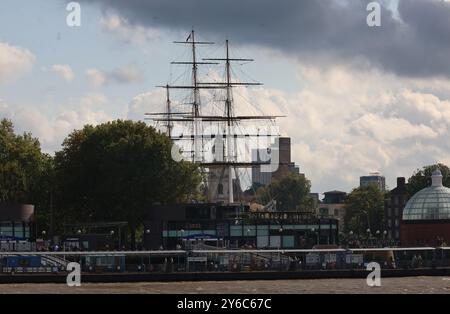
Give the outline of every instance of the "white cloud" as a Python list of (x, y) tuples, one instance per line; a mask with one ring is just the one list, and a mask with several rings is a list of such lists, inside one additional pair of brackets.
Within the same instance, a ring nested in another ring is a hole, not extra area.
[(16, 80), (23, 75), (31, 71), (35, 60), (35, 56), (28, 50), (24, 48), (13, 46), (6, 43), (0, 43), (0, 83), (8, 82), (12, 82)]
[(318, 70), (300, 66), (299, 77), (306, 87), (299, 93), (285, 95), (288, 118), (282, 122), (282, 129), (294, 139), (294, 158), (313, 181), (313, 185), (322, 192), (327, 189), (350, 189), (358, 185), (359, 176), (378, 170), (387, 175), (389, 184), (394, 185), (396, 176), (410, 176), (413, 170), (427, 164), (437, 162), (450, 153), (450, 145), (446, 144), (449, 133), (450, 119), (449, 102), (422, 90), (429, 90), (432, 82), (419, 88), (417, 83), (402, 79), (377, 71), (362, 71), (338, 66), (327, 70)]
[(113, 119), (102, 110), (96, 111), (90, 108), (85, 97), (80, 100), (79, 105), (76, 109), (66, 110), (61, 107), (54, 116), (50, 116), (35, 107), (27, 106), (20, 106), (8, 104), (0, 100), (0, 116), (8, 118), (12, 120), (15, 126), (16, 132), (31, 132), (35, 137), (39, 138), (42, 147), (45, 152), (52, 153), (60, 149), (63, 141), (66, 136), (74, 130), (80, 129), (86, 124), (96, 125)]
[(143, 81), (144, 77), (142, 71), (134, 65), (129, 65), (122, 67), (116, 68), (111, 71), (104, 71), (97, 69), (89, 69), (86, 71), (86, 75), (90, 84), (94, 88), (98, 88), (108, 84), (114, 84), (112, 83), (121, 84), (125, 84), (138, 83)]
[(143, 75), (141, 71), (135, 66), (134, 65), (130, 65), (130, 66), (119, 68), (117, 68), (111, 71), (108, 75), (108, 76), (110, 80), (115, 82), (124, 84), (131, 83), (135, 83), (142, 82), (143, 80)]
[[(359, 176), (375, 171), (380, 171), (387, 176), (388, 185), (394, 187), (397, 176), (410, 176), (415, 169), (440, 161), (450, 163), (450, 144), (447, 140), (450, 136), (450, 95), (445, 98), (450, 81), (441, 80), (438, 87), (432, 79), (430, 82), (401, 78), (372, 69), (357, 69), (338, 65), (327, 69), (302, 65), (298, 67), (298, 80), (302, 83), (303, 89), (297, 92), (285, 92), (280, 90), (265, 88), (234, 88), (235, 115), (260, 114), (286, 115), (277, 121), (283, 135), (292, 137), (292, 158), (312, 181), (313, 190), (319, 192), (336, 189), (348, 191), (359, 185)], [(142, 120), (145, 112), (165, 112), (165, 95), (164, 90), (155, 90), (137, 96), (130, 102), (128, 118)], [(206, 114), (223, 112), (223, 101), (209, 103), (212, 93), (202, 92), (202, 112)], [(174, 107), (182, 111), (181, 107), (174, 103)], [(210, 78), (215, 73), (208, 73)]]
[(139, 26), (135, 25), (131, 25), (128, 20), (118, 15), (114, 14), (108, 14), (100, 20), (100, 24), (103, 31), (114, 34), (119, 37), (119, 39), (125, 42), (130, 43), (141, 45), (149, 41), (152, 41), (160, 36), (160, 32), (153, 28)]
[(73, 71), (71, 67), (68, 65), (53, 65), (51, 70), (61, 78), (68, 82), (72, 81), (73, 80), (75, 76)]
[(89, 93), (81, 98), (80, 101), (80, 105), (83, 107), (89, 107), (106, 104), (108, 102), (108, 98), (104, 95), (99, 93)]
[(145, 113), (156, 112), (165, 112), (164, 102), (165, 98), (165, 94), (163, 90), (154, 90), (149, 92), (143, 93), (136, 96), (132, 99), (128, 107), (128, 111), (127, 115), (128, 119), (139, 121), (145, 119)]
[(103, 72), (97, 69), (88, 69), (86, 72), (86, 76), (88, 79), (89, 83), (92, 87), (97, 88), (103, 86), (106, 82), (106, 77)]

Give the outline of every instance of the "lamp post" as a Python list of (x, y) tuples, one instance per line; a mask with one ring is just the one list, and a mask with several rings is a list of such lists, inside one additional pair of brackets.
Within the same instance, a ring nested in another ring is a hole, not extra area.
[(144, 240), (143, 246), (144, 248), (149, 249), (150, 247), (150, 245), (146, 245), (151, 241), (148, 240), (148, 236), (149, 238), (151, 231), (150, 233), (150, 229), (146, 229), (144, 232), (144, 237), (143, 242)]
[(282, 267), (281, 252), (283, 237), (283, 229), (281, 226), (278, 231), (279, 231), (280, 235), (279, 252), (278, 251), (279, 256), (280, 272), (282, 269)]
[(316, 232), (316, 230), (317, 229), (313, 228), (311, 230), (314, 235), (315, 239), (315, 244), (320, 245), (320, 241), (319, 236)]
[(179, 243), (182, 247), (182, 243), (184, 236), (184, 234), (185, 230), (183, 229), (181, 229), (179, 235)]
[(371, 231), (369, 227), (366, 231), (367, 235), (367, 246), (368, 246), (370, 245)]
[(280, 241), (279, 248), (280, 250), (282, 246), (283, 236), (283, 229), (281, 226), (278, 231), (279, 231), (280, 235)]
[(378, 230), (376, 232), (377, 243), (378, 241), (377, 245), (380, 246), (381, 241), (380, 234), (381, 236), (381, 232), (382, 231)]

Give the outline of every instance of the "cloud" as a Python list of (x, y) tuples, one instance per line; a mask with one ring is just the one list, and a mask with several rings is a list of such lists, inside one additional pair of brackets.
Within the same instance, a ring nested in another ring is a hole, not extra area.
[(106, 75), (108, 76), (110, 80), (120, 84), (135, 83), (142, 82), (143, 80), (143, 74), (139, 69), (134, 66), (126, 66), (128, 67), (117, 68)]
[(39, 138), (42, 147), (45, 152), (52, 153), (60, 149), (64, 138), (75, 129), (80, 129), (86, 124), (96, 125), (113, 119), (107, 114), (101, 110), (96, 111), (90, 108), (89, 104), (86, 103), (86, 98), (82, 98), (77, 108), (72, 110), (66, 110), (63, 105), (54, 116), (49, 116), (42, 111), (32, 106), (26, 106), (10, 104), (0, 100), (0, 116), (7, 118), (12, 120), (15, 126), (16, 132), (31, 132), (34, 136)]
[(368, 0), (341, 1), (333, 0), (279, 0), (244, 0), (232, 5), (226, 0), (183, 0), (154, 0), (150, 1), (130, 0), (95, 0), (88, 3), (98, 3), (110, 13), (115, 11), (116, 17), (106, 18), (105, 27), (111, 29), (119, 29), (125, 25), (129, 27), (146, 27), (150, 29), (160, 28), (189, 31), (194, 24), (200, 34), (212, 39), (222, 39), (227, 36), (234, 42), (240, 44), (262, 46), (282, 51), (297, 58), (318, 64), (339, 62), (369, 64), (403, 76), (425, 77), (439, 75), (450, 77), (450, 64), (447, 59), (450, 54), (450, 3), (438, 0), (398, 0), (398, 7), (392, 9), (392, 1), (383, 1), (382, 14), (382, 28), (369, 28), (366, 23)]
[(73, 71), (71, 67), (68, 65), (53, 65), (51, 70), (61, 78), (68, 82), (72, 81), (73, 80), (75, 76)]
[(120, 38), (124, 42), (136, 44), (141, 45), (147, 42), (152, 41), (160, 37), (160, 32), (155, 29), (150, 27), (146, 27), (135, 25), (131, 25), (128, 20), (123, 17), (116, 14), (109, 14), (102, 18), (100, 22), (101, 27), (104, 32), (114, 34)]
[[(234, 88), (233, 95), (236, 115), (257, 115), (266, 114), (287, 116), (278, 120), (282, 135), (292, 137), (292, 156), (294, 160), (312, 181), (314, 191), (320, 192), (336, 189), (350, 190), (359, 184), (358, 177), (379, 170), (387, 176), (388, 184), (394, 186), (396, 176), (410, 176), (416, 168), (439, 161), (450, 162), (450, 144), (447, 139), (450, 135), (450, 97), (440, 98), (436, 94), (445, 93), (450, 80), (443, 80), (437, 85), (432, 81), (400, 79), (394, 75), (375, 69), (356, 69), (351, 66), (335, 65), (325, 69), (308, 64), (299, 64), (297, 68), (297, 76), (303, 87), (300, 91), (290, 92), (265, 87), (251, 88)], [(130, 103), (128, 109), (128, 119), (143, 120), (145, 112), (165, 112), (165, 90), (154, 90), (136, 96)], [(219, 91), (212, 92), (202, 91), (202, 114), (223, 114), (223, 101), (210, 102), (211, 98), (224, 99)], [(183, 110), (181, 105), (173, 100), (173, 110)], [(216, 73), (208, 73), (208, 78), (215, 77)], [(443, 90), (437, 89), (440, 85)], [(429, 90), (435, 90), (435, 94)]]
[(88, 69), (86, 72), (86, 76), (91, 86), (97, 88), (103, 86), (106, 82), (106, 78), (105, 74), (101, 71), (97, 69)]
[(104, 71), (97, 69), (93, 68), (86, 71), (86, 76), (89, 82), (92, 87), (97, 88), (110, 84), (125, 84), (138, 83), (143, 82), (144, 78), (143, 74), (140, 69), (133, 65), (130, 65), (125, 67), (116, 68), (111, 71)]
[[(292, 137), (292, 156), (301, 169), (312, 181), (313, 189), (318, 192), (336, 189), (350, 190), (359, 184), (358, 177), (374, 171), (380, 171), (387, 176), (388, 184), (394, 186), (396, 176), (410, 176), (414, 170), (425, 165), (439, 162), (450, 163), (450, 97), (441, 98), (429, 91), (436, 88), (433, 80), (428, 83), (399, 78), (394, 75), (373, 69), (356, 69), (350, 66), (336, 65), (325, 69), (301, 63), (298, 67), (298, 79), (305, 88), (296, 92), (287, 92), (275, 89), (262, 88), (252, 89), (237, 89), (234, 95), (236, 108), (244, 108), (248, 113), (257, 114), (256, 109), (268, 114), (283, 114), (287, 117), (277, 120), (283, 135)], [(450, 84), (450, 80), (442, 81), (442, 86)], [(249, 102), (255, 109), (249, 109)]]
[(35, 56), (28, 50), (24, 48), (13, 46), (6, 43), (0, 43), (0, 83), (13, 82), (23, 75), (31, 71), (35, 60)]
[(165, 94), (163, 90), (155, 90), (143, 93), (135, 96), (130, 102), (128, 106), (128, 111), (127, 115), (128, 119), (137, 121), (145, 119), (145, 113), (156, 112), (165, 112), (164, 102)]
[(103, 105), (107, 103), (108, 102), (108, 98), (104, 95), (99, 93), (89, 93), (81, 98), (80, 103), (82, 107), (90, 107), (94, 106)]

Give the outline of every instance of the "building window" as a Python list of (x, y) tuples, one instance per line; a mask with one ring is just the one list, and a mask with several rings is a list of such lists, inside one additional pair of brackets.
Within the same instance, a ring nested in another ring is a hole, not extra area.
[(398, 205), (399, 203), (399, 198), (398, 197), (394, 197), (394, 205)]
[(1, 222), (0, 225), (0, 237), (13, 237), (13, 228), (11, 223), (9, 222)]
[(223, 195), (223, 186), (220, 182), (218, 185), (218, 189), (217, 187), (218, 191), (218, 195)]
[(320, 208), (319, 211), (320, 215), (323, 216), (328, 216), (328, 208)]
[(25, 232), (22, 223), (14, 223), (14, 236), (18, 238), (24, 238), (25, 236)]

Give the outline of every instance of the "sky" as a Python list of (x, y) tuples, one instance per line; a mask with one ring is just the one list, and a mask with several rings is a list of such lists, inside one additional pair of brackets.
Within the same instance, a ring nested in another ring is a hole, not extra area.
[[(258, 111), (286, 116), (279, 123), (281, 134), (292, 138), (292, 158), (312, 182), (312, 191), (320, 193), (331, 190), (349, 191), (358, 185), (360, 176), (377, 171), (385, 175), (389, 187), (394, 188), (397, 176), (408, 177), (418, 168), (439, 162), (450, 163), (450, 2), (442, 0), (411, 0), (381, 1), (381, 27), (367, 27), (367, 1), (363, 0), (214, 0), (88, 0), (78, 0), (81, 7), (81, 27), (69, 27), (66, 21), (68, 0), (0, 0), (0, 117), (12, 119), (18, 132), (29, 131), (40, 139), (43, 150), (51, 154), (59, 150), (64, 139), (70, 132), (88, 123), (94, 125), (116, 119), (142, 120), (146, 112), (163, 109), (165, 93), (154, 86), (174, 81), (186, 74), (169, 62), (190, 57), (185, 48), (173, 44), (173, 40), (185, 40), (193, 26), (201, 40), (215, 41), (217, 45), (199, 50), (200, 56), (221, 57), (225, 38), (230, 40), (233, 57), (256, 59), (254, 63), (244, 65), (237, 72), (242, 80), (261, 81), (264, 86), (241, 89), (238, 93)], [(203, 72), (204, 77), (215, 72)], [(246, 106), (238, 101), (236, 106)]]

